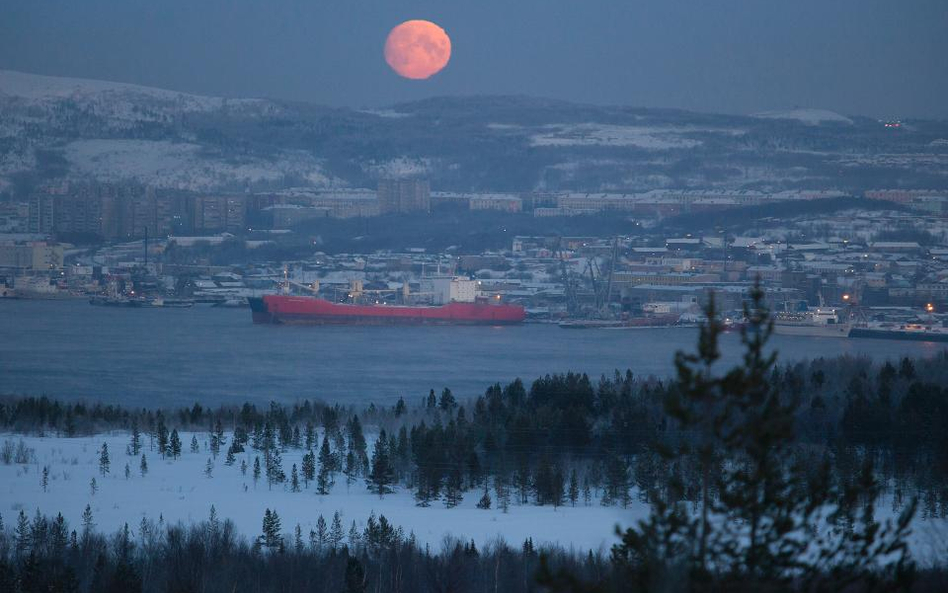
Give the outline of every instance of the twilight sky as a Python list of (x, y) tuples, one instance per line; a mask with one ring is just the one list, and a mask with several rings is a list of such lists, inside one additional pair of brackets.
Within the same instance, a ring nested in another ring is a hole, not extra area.
[[(215, 95), (285, 98), (338, 106), (379, 106), (436, 95), (523, 94), (584, 102), (742, 113), (802, 106), (880, 117), (948, 117), (948, 0), (147, 0), (0, 0), (0, 68), (43, 74), (106, 79)], [(392, 26), (410, 18), (432, 19), (450, 34), (454, 53), (447, 69), (427, 81), (403, 80), (390, 71), (381, 54), (386, 35)]]

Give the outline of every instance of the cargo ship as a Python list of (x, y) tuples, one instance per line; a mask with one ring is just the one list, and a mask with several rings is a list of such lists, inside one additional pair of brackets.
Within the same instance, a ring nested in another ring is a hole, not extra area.
[(277, 294), (248, 298), (254, 324), (349, 325), (509, 325), (522, 323), (526, 316), (524, 308), (519, 305), (501, 303), (498, 296), (493, 299), (475, 296), (475, 283), (469, 280), (445, 278), (446, 282), (434, 282), (434, 304), (391, 304), (381, 303), (363, 304), (358, 302), (360, 291), (348, 293), (356, 302), (335, 302), (316, 296), (297, 296)]
[(851, 329), (851, 324), (844, 322), (836, 309), (824, 307), (811, 307), (801, 311), (786, 311), (774, 313), (773, 322), (774, 333), (780, 335), (815, 337), (830, 337), (845, 338), (849, 336)]
[(870, 322), (864, 325), (853, 327), (849, 335), (852, 338), (867, 338), (935, 342), (948, 342), (948, 328), (930, 324), (916, 323), (876, 322)]

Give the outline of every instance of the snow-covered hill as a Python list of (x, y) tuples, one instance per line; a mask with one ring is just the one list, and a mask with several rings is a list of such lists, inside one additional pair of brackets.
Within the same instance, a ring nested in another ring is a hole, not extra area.
[(0, 70), (0, 97), (17, 98), (37, 102), (49, 102), (66, 99), (82, 103), (123, 101), (128, 102), (148, 102), (162, 104), (184, 112), (193, 111), (209, 111), (221, 109), (225, 107), (252, 106), (262, 105), (265, 101), (253, 99), (231, 99), (203, 96), (156, 88), (124, 83), (75, 78), (46, 76), (7, 70)]
[(832, 111), (821, 109), (804, 109), (800, 108), (786, 111), (771, 111), (754, 114), (754, 117), (768, 119), (795, 120), (810, 125), (818, 125), (822, 123), (834, 123), (853, 124), (853, 120), (838, 113)]

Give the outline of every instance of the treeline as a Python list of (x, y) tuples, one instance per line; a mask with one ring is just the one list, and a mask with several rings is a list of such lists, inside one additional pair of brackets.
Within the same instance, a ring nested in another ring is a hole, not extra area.
[[(351, 593), (431, 593), (575, 591), (635, 591), (628, 579), (626, 560), (618, 547), (611, 555), (567, 551), (560, 547), (536, 546), (530, 537), (516, 547), (499, 540), (479, 548), (473, 541), (446, 538), (435, 551), (381, 518), (369, 517), (364, 529), (321, 535), (314, 531), (304, 535), (298, 526), (282, 534), (276, 512), (266, 511), (261, 535), (250, 540), (238, 534), (230, 520), (219, 518), (211, 507), (209, 519), (189, 524), (168, 525), (146, 519), (108, 535), (97, 529), (94, 515), (88, 509), (76, 530), (60, 515), (27, 517), (21, 512), (13, 525), (6, 526), (0, 519), (0, 590), (4, 593), (148, 593), (153, 592), (198, 593), (266, 592)], [(941, 567), (915, 571), (906, 590), (924, 593), (944, 590), (948, 575)], [(864, 584), (846, 589), (854, 593), (878, 589)]]
[[(462, 405), (448, 389), (430, 393), (411, 407), (402, 399), (389, 409), (372, 406), (359, 410), (308, 402), (287, 406), (273, 404), (262, 410), (253, 405), (212, 409), (200, 406), (162, 411), (58, 402), (45, 398), (10, 399), (0, 403), (0, 428), (10, 431), (70, 435), (117, 429), (132, 432), (128, 453), (139, 457), (143, 438), (151, 439), (149, 449), (174, 459), (190, 446), (177, 435), (179, 430), (204, 432), (214, 459), (220, 454), (257, 480), (292, 489), (315, 482), (317, 492), (324, 493), (338, 480), (362, 484), (383, 496), (397, 489), (410, 489), (419, 505), (443, 504), (451, 508), (473, 494), (485, 509), (513, 504), (565, 505), (645, 502), (675, 475), (686, 481), (685, 497), (699, 503), (699, 478), (688, 463), (668, 464), (661, 450), (695, 436), (668, 416), (665, 403), (681, 389), (677, 382), (617, 373), (594, 382), (582, 374), (549, 375), (536, 380), (528, 387), (519, 380), (489, 387), (483, 395)], [(948, 517), (948, 354), (941, 353), (929, 359), (907, 359), (879, 364), (863, 358), (820, 359), (772, 368), (767, 379), (782, 399), (795, 402), (795, 456), (832, 462), (834, 478), (842, 482), (855, 480), (864, 464), (871, 461), (895, 510), (911, 498), (919, 498), (921, 517)], [(281, 454), (291, 449), (305, 452), (300, 466), (284, 467)], [(17, 455), (11, 442), (0, 452), (5, 463)], [(239, 456), (250, 449), (259, 452), (256, 458)], [(191, 452), (202, 449), (192, 437)]]
[[(383, 518), (370, 517), (363, 530), (351, 529), (347, 535), (304, 533), (298, 527), (283, 534), (276, 512), (267, 511), (261, 536), (250, 541), (237, 534), (232, 522), (218, 518), (212, 508), (209, 519), (188, 525), (167, 525), (143, 519), (140, 524), (107, 535), (97, 530), (94, 518), (88, 508), (78, 529), (72, 529), (60, 514), (53, 518), (38, 514), (31, 520), (21, 513), (13, 526), (4, 529), (0, 521), (0, 591), (5, 593), (54, 592), (134, 593), (141, 592), (208, 593), (242, 591), (323, 592), (327, 593), (481, 591), (539, 591), (534, 581), (542, 553), (529, 538), (518, 548), (499, 541), (479, 549), (473, 541), (445, 540), (437, 551), (419, 544)], [(560, 549), (548, 548), (541, 551), (550, 565), (597, 581), (609, 573), (609, 559), (597, 554), (571, 554)]]

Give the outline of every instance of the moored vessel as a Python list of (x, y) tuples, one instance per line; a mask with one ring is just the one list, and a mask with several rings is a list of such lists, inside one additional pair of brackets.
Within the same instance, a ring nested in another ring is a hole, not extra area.
[(948, 328), (932, 324), (908, 322), (904, 323), (894, 322), (871, 322), (852, 328), (850, 338), (868, 338), (898, 340), (937, 342), (948, 342)]
[(519, 305), (501, 303), (498, 296), (492, 299), (476, 296), (475, 282), (466, 279), (456, 278), (450, 279), (446, 278), (434, 283), (434, 304), (390, 304), (383, 302), (361, 304), (358, 299), (362, 292), (361, 285), (352, 289), (348, 295), (355, 302), (335, 302), (316, 296), (296, 296), (277, 294), (248, 298), (254, 324), (345, 325), (507, 325), (522, 323), (526, 316), (525, 309)]

